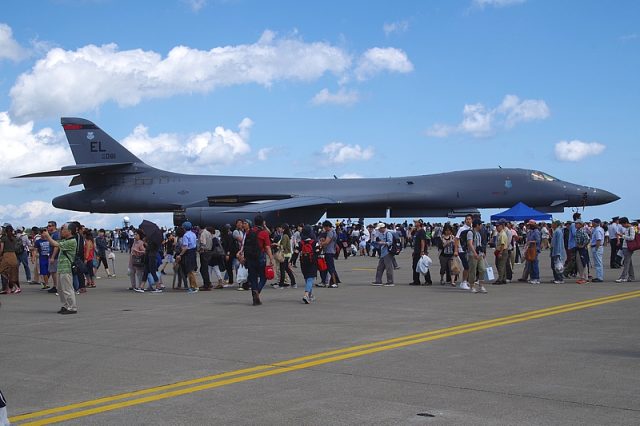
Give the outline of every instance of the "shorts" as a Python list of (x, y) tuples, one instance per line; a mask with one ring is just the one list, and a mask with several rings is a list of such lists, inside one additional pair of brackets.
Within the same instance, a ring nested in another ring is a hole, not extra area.
[(49, 262), (48, 267), (48, 271), (50, 274), (57, 273), (58, 261), (57, 257), (56, 259), (53, 260), (53, 262)]
[(464, 253), (460, 253), (460, 255), (459, 257), (462, 263), (463, 267), (464, 270), (467, 271), (469, 270), (469, 265), (467, 257), (466, 252)]
[(44, 276), (49, 275), (50, 271), (49, 270), (49, 257), (47, 256), (40, 256), (39, 259), (39, 272), (41, 276)]

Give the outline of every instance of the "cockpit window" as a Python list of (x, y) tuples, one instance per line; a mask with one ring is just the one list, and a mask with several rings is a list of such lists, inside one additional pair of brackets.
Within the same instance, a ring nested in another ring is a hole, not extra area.
[(536, 181), (546, 181), (551, 182), (556, 181), (558, 180), (554, 177), (542, 172), (536, 171), (532, 171), (531, 174), (532, 179)]

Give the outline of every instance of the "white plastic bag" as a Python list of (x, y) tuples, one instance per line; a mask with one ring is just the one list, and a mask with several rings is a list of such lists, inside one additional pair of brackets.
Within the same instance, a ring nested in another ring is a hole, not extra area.
[(236, 279), (238, 284), (240, 285), (246, 283), (248, 279), (248, 271), (246, 267), (242, 265), (240, 265), (237, 271), (237, 275)]
[(561, 274), (564, 272), (564, 265), (560, 258), (557, 258), (554, 264), (554, 269), (556, 273)]
[(426, 274), (429, 270), (430, 267), (432, 263), (432, 261), (430, 257), (426, 255), (423, 255), (418, 261), (416, 268), (416, 272), (423, 274)]
[(489, 266), (488, 265), (485, 272), (486, 280), (489, 281), (495, 280), (495, 277), (493, 267)]

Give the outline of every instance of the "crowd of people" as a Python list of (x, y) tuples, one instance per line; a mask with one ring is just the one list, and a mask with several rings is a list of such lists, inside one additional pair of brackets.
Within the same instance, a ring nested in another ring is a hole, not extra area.
[(409, 248), (412, 253), (412, 273), (410, 285), (433, 285), (430, 252), (439, 258), (439, 283), (475, 293), (487, 294), (485, 284), (504, 285), (514, 280), (514, 265), (525, 263), (520, 281), (540, 284), (540, 261), (543, 251), (549, 251), (549, 265), (556, 285), (574, 278), (578, 284), (604, 281), (603, 247), (611, 245), (610, 269), (622, 269), (617, 282), (635, 281), (632, 256), (637, 244), (637, 222), (632, 223), (624, 216), (604, 223), (597, 218), (583, 223), (580, 213), (575, 213), (571, 222), (536, 223), (533, 219), (519, 224), (503, 220), (493, 223), (483, 223), (478, 216), (467, 215), (462, 223), (430, 223), (417, 219), (411, 223), (388, 224), (383, 222), (366, 226), (361, 222), (327, 220), (316, 225), (300, 224), (294, 226), (279, 224), (270, 229), (260, 214), (252, 219), (238, 219), (233, 226), (197, 228), (186, 222), (172, 230), (161, 230), (161, 238), (151, 238), (144, 230), (131, 227), (111, 231), (89, 229), (77, 222), (64, 223), (59, 229), (56, 221), (50, 221), (45, 228), (33, 227), (30, 231), (4, 223), (0, 240), (0, 272), (3, 295), (20, 293), (19, 267), (23, 267), (26, 281), (60, 297), (60, 314), (77, 314), (76, 296), (95, 286), (101, 265), (107, 278), (115, 277), (115, 252), (128, 253), (129, 290), (140, 293), (165, 291), (163, 280), (167, 268), (173, 270), (172, 288), (194, 293), (236, 286), (239, 291), (251, 291), (253, 305), (262, 305), (261, 294), (269, 279), (273, 288), (297, 288), (296, 269), (300, 270), (304, 283), (303, 304), (315, 302), (313, 287), (337, 288), (341, 284), (335, 261), (341, 256), (370, 256), (379, 259), (372, 286), (394, 286), (398, 253)]

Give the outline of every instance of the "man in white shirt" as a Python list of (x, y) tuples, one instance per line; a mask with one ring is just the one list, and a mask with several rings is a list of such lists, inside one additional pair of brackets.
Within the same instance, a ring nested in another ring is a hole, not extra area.
[(594, 261), (595, 277), (591, 282), (603, 282), (604, 278), (603, 260), (604, 246), (603, 248), (604, 240), (604, 231), (601, 225), (600, 219), (592, 219), (592, 228), (590, 245)]
[(470, 288), (468, 280), (469, 272), (469, 266), (465, 250), (467, 243), (467, 234), (471, 228), (473, 219), (472, 215), (465, 215), (464, 225), (460, 227), (455, 237), (455, 241), (454, 256), (458, 256), (462, 263), (464, 269), (463, 274), (463, 280), (460, 284), (460, 289), (469, 290)]

